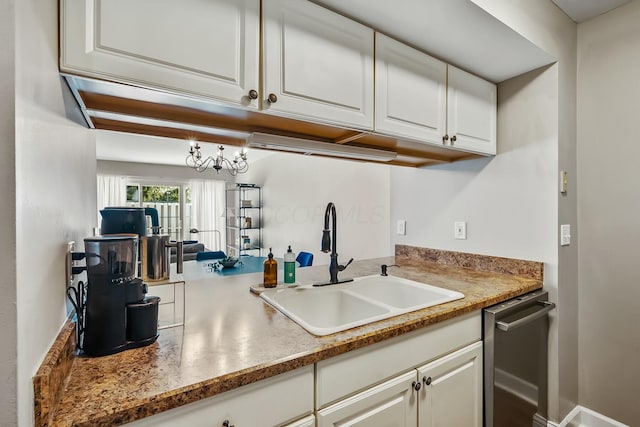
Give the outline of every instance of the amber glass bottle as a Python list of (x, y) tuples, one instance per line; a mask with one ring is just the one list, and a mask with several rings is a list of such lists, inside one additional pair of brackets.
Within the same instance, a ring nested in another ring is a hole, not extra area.
[(268, 259), (264, 261), (263, 286), (267, 288), (272, 288), (277, 286), (277, 261), (273, 257), (272, 250), (270, 247), (270, 251), (268, 255)]

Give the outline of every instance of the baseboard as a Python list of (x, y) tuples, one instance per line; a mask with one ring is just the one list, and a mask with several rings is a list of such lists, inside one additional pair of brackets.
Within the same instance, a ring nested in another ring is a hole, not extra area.
[(629, 427), (629, 426), (589, 409), (578, 405), (565, 417), (563, 421), (557, 424), (548, 421), (548, 427)]
[[(563, 421), (557, 424), (551, 421), (547, 421), (547, 427), (629, 427), (629, 426), (585, 407), (578, 405), (565, 417)], [(534, 405), (537, 405), (537, 395), (538, 391), (536, 386), (521, 379), (503, 370), (496, 369), (494, 382), (496, 387), (499, 387)]]

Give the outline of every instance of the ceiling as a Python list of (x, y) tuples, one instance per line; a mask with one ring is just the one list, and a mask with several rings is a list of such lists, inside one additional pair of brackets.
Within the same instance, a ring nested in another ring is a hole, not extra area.
[(551, 0), (561, 9), (575, 22), (580, 23), (607, 12), (632, 1), (633, 0)]
[(315, 0), (315, 2), (338, 12), (390, 36), (402, 41), (441, 59), (496, 83), (503, 81), (553, 62), (553, 57), (479, 7), (469, 0), (396, 0), (392, 2), (385, 0)]
[[(96, 159), (102, 160), (169, 165), (184, 166), (189, 147), (189, 142), (185, 140), (102, 130), (96, 130)], [(264, 150), (248, 150), (248, 163), (258, 160), (273, 154)], [(218, 144), (200, 142), (203, 156), (216, 155)], [(225, 146), (225, 156), (232, 158), (238, 147), (230, 146)]]
[[(497, 83), (553, 62), (554, 58), (469, 0), (396, 0), (392, 2), (385, 0), (312, 0), (390, 36), (399, 39), (447, 62)], [(582, 22), (616, 8), (633, 0), (551, 0), (575, 22)]]

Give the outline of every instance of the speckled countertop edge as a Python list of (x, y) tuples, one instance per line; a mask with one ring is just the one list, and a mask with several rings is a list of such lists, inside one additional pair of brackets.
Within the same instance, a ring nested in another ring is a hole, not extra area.
[[(47, 414), (41, 413), (36, 419), (36, 425), (70, 425), (77, 426), (116, 425), (136, 420), (173, 408), (205, 398), (338, 355), (353, 350), (410, 332), (427, 326), (489, 306), (542, 287), (542, 263), (523, 261), (533, 274), (514, 275), (510, 270), (488, 271), (482, 267), (475, 270), (464, 269), (446, 262), (442, 263), (432, 259), (433, 253), (402, 247), (396, 257), (387, 258), (389, 263), (396, 262), (404, 267), (396, 275), (413, 279), (427, 275), (431, 283), (437, 286), (444, 284), (437, 281), (448, 281), (451, 289), (465, 285), (465, 277), (474, 277), (491, 282), (493, 277), (508, 277), (506, 289), (489, 298), (469, 298), (396, 317), (351, 330), (347, 333), (335, 334), (326, 340), (319, 339), (318, 344), (304, 351), (261, 364), (252, 366), (185, 386), (162, 391), (150, 397), (134, 399), (124, 399), (115, 407), (92, 411), (72, 420), (62, 414), (64, 408), (49, 407)], [(42, 401), (42, 387), (36, 387), (36, 382), (43, 383), (41, 375), (33, 378), (36, 401)], [(65, 337), (61, 335), (51, 349), (69, 348), (69, 337), (74, 335), (66, 333), (67, 343), (57, 342)], [(440, 251), (448, 259), (469, 259), (468, 256), (449, 256), (446, 251)], [(55, 390), (55, 381), (65, 382), (58, 375), (49, 387)], [(495, 264), (493, 257), (486, 257), (487, 264)], [(438, 270), (432, 277), (428, 276), (427, 270)], [(47, 419), (46, 414), (55, 416), (50, 424)], [(508, 266), (508, 260), (502, 259), (501, 263)], [(519, 265), (523, 265), (521, 260), (512, 260)], [(60, 384), (58, 389), (62, 392), (64, 385)], [(53, 405), (58, 400), (49, 401)], [(426, 260), (425, 253), (431, 258)]]
[(64, 384), (70, 373), (75, 353), (76, 344), (75, 323), (68, 320), (63, 327), (57, 337), (40, 367), (33, 378), (34, 394), (34, 407), (35, 421), (34, 425), (38, 426), (43, 425), (49, 425), (54, 414), (62, 392)]

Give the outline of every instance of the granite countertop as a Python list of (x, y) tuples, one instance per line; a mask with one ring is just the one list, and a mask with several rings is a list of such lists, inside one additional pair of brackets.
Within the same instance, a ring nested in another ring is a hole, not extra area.
[[(340, 277), (359, 276), (379, 273), (381, 264), (399, 264), (388, 269), (390, 274), (461, 292), (465, 298), (323, 337), (313, 336), (249, 291), (249, 286), (261, 282), (261, 273), (187, 281), (185, 326), (163, 329), (155, 344), (109, 356), (90, 358), (75, 355), (73, 324), (65, 326), (34, 379), (35, 411), (36, 425), (74, 426), (119, 425), (211, 396), (349, 351), (397, 336), (438, 322), (483, 308), (542, 287), (542, 263), (397, 246), (396, 256), (355, 262)], [(327, 265), (297, 269), (298, 282), (309, 283), (328, 279)]]

